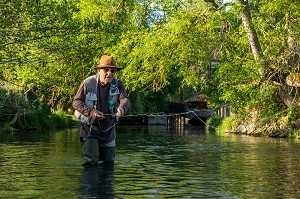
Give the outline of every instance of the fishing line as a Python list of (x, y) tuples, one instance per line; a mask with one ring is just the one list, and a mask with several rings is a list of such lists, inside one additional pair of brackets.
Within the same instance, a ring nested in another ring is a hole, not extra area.
[[(187, 115), (191, 113), (195, 115), (203, 124), (207, 125), (207, 123), (199, 117), (195, 111), (186, 111), (188, 112), (178, 113), (170, 113), (156, 114), (150, 113), (152, 114), (142, 114), (130, 115), (126, 115), (122, 117), (130, 117), (145, 116), (159, 117), (166, 116), (176, 116)], [(216, 129), (216, 127), (209, 125), (208, 126), (214, 129)]]

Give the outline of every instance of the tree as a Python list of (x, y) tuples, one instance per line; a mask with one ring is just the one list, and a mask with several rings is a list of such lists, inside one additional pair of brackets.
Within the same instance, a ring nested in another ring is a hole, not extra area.
[(255, 30), (251, 17), (251, 15), (248, 0), (236, 0), (237, 4), (241, 6), (242, 12), (242, 19), (243, 25), (247, 34), (253, 55), (255, 60), (258, 60), (262, 58), (262, 49), (259, 40), (257, 36), (256, 29)]
[(140, 104), (131, 110), (146, 111), (154, 107), (157, 112), (164, 107), (165, 101), (181, 102), (200, 89), (209, 96), (209, 104), (213, 107), (217, 107), (222, 103), (229, 103), (233, 113), (240, 116), (240, 121), (245, 121), (257, 113), (256, 117), (268, 117), (298, 103), (299, 92), (296, 86), (299, 69), (299, 11), (296, 1), (284, 0), (275, 2), (268, 0), (240, 0), (224, 3), (212, 0), (169, 1), (155, 0), (122, 0), (106, 1), (102, 0), (50, 1), (4, 1), (0, 8), (3, 19), (0, 23), (1, 27), (0, 49), (2, 85), (8, 86), (25, 94), (35, 94), (39, 100), (53, 108), (64, 109), (71, 107), (72, 98), (82, 80), (95, 72), (93, 69), (102, 54), (110, 54), (116, 57), (118, 65), (124, 68), (118, 75), (124, 82), (133, 99), (160, 99), (159, 102), (153, 100), (149, 103)]

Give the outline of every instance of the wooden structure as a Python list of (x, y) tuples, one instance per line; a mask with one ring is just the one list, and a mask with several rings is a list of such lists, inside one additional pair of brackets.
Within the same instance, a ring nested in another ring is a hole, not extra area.
[(196, 109), (198, 110), (203, 109), (207, 109), (207, 97), (203, 94), (201, 92), (197, 92), (197, 93), (188, 99), (184, 101), (188, 106), (191, 109)]
[(217, 111), (217, 114), (223, 118), (221, 119), (223, 119), (230, 116), (230, 109), (228, 105), (224, 104), (222, 104)]
[(185, 126), (187, 122), (185, 113), (187, 112), (186, 106), (184, 104), (178, 103), (169, 103), (168, 106), (168, 110), (166, 111), (167, 117), (167, 125), (169, 129), (176, 129), (176, 131), (180, 131), (184, 130), (184, 126)]
[(184, 130), (186, 124), (204, 126), (207, 119), (208, 118), (215, 114), (215, 110), (207, 108), (207, 101), (205, 96), (200, 93), (196, 93), (196, 94), (187, 100), (186, 100), (184, 104), (176, 103), (169, 103), (168, 109), (165, 113), (155, 114), (147, 114), (129, 115), (122, 117), (120, 121), (120, 125), (167, 125), (169, 128), (179, 130), (179, 131)]
[(194, 111), (189, 114), (188, 115), (189, 120), (189, 124), (194, 125), (198, 125), (202, 126), (206, 124), (205, 123), (207, 119), (215, 114), (215, 110), (213, 109), (208, 109), (207, 104), (207, 98), (203, 93), (199, 92), (198, 92), (190, 98), (184, 101), (188, 106), (190, 108), (188, 109)]

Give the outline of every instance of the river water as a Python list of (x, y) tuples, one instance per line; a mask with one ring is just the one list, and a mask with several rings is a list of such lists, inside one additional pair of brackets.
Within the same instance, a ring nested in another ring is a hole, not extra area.
[(117, 139), (116, 162), (115, 167), (82, 168), (81, 145), (78, 140), (79, 130), (77, 128), (45, 132), (31, 132), (0, 135), (0, 198), (122, 198), (300, 198), (300, 140), (277, 139), (234, 135), (216, 135), (212, 132), (206, 132), (200, 129), (188, 130), (178, 132), (169, 130), (164, 126), (151, 126), (149, 127), (117, 127)]

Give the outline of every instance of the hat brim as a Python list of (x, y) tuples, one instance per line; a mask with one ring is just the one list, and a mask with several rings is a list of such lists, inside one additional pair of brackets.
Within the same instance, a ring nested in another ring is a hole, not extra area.
[(118, 71), (122, 70), (122, 68), (114, 66), (108, 65), (100, 65), (96, 67), (94, 67), (94, 69), (98, 69), (107, 68), (116, 69)]

